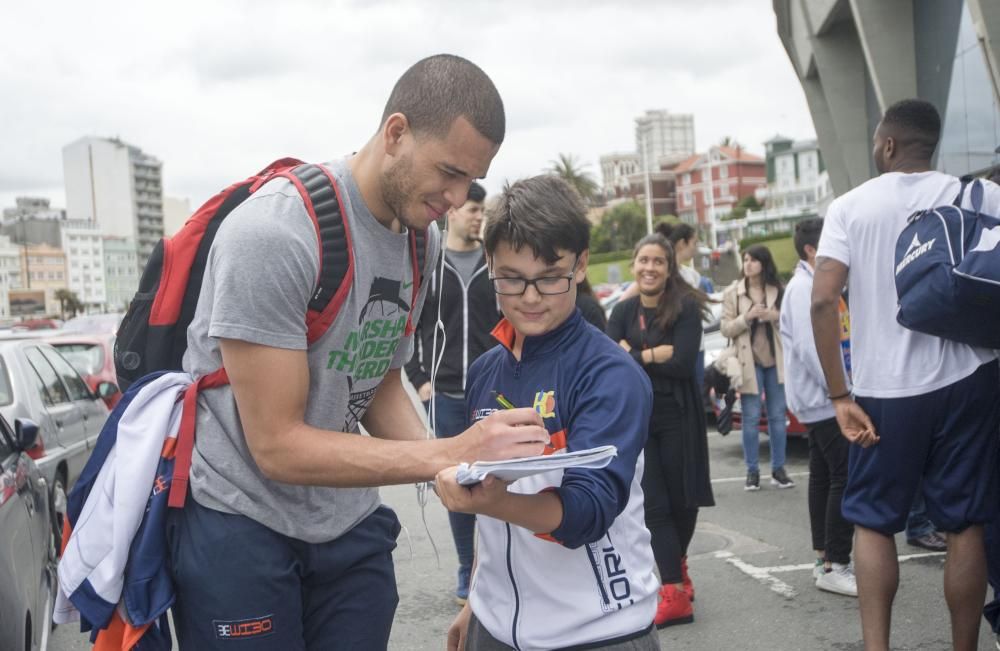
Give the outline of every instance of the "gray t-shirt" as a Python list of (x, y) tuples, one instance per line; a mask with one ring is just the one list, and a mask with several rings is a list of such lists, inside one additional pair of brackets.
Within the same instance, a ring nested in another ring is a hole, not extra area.
[(483, 252), (481, 248), (465, 251), (457, 251), (446, 249), (445, 250), (446, 261), (456, 269), (461, 277), (464, 284), (468, 285), (483, 256)]
[[(412, 296), (412, 265), (406, 233), (393, 233), (378, 223), (365, 204), (345, 159), (327, 165), (337, 179), (353, 241), (354, 275), (350, 291), (334, 323), (318, 341), (307, 347), (305, 315), (319, 272), (318, 237), (297, 190), (284, 178), (269, 182), (235, 210), (221, 225), (210, 252), (196, 314), (190, 327), (183, 369), (199, 377), (222, 366), (218, 338), (236, 339), (267, 346), (308, 351), (310, 383), (305, 423), (326, 430), (358, 432), (358, 424), (387, 370), (400, 368), (409, 357), (412, 340), (404, 334)], [(223, 512), (242, 514), (282, 534), (310, 543), (336, 539), (370, 514), (380, 504), (376, 488), (335, 488), (293, 485), (273, 481), (263, 476), (248, 449), (230, 386), (204, 391), (199, 397), (196, 442), (190, 477), (192, 495), (200, 504)], [(440, 233), (434, 225), (428, 231), (428, 260), (435, 260), (440, 248)], [(426, 293), (426, 283), (420, 290), (413, 317), (415, 323)]]

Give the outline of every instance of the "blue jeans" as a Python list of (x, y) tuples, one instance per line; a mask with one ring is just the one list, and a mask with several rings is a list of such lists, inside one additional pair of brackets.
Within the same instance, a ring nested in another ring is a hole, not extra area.
[[(784, 467), (786, 454), (786, 405), (783, 385), (778, 382), (777, 367), (764, 368), (755, 364), (758, 390), (763, 392), (767, 410), (767, 417), (771, 456), (771, 471)], [(748, 470), (759, 472), (759, 427), (761, 412), (761, 395), (742, 393), (740, 397), (742, 409), (742, 426), (744, 457)]]
[[(450, 438), (462, 433), (468, 426), (468, 419), (465, 412), (465, 400), (438, 394), (434, 396), (435, 406), (435, 437), (440, 438)], [(475, 516), (470, 514), (448, 512), (448, 517), (458, 557), (460, 570), (471, 570), (474, 553), (474, 542)], [(430, 403), (426, 401), (423, 406), (429, 411)]]

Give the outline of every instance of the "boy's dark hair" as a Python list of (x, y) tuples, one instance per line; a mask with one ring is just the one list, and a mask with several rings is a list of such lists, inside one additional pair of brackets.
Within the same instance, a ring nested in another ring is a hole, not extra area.
[(467, 201), (470, 201), (478, 203), (483, 203), (487, 195), (485, 188), (477, 182), (473, 181), (470, 186), (467, 195)]
[(941, 130), (941, 122), (939, 113), (933, 104), (920, 99), (906, 99), (895, 103), (886, 110), (882, 119), (882, 124), (893, 129), (900, 148), (911, 149), (914, 154), (926, 160), (931, 159), (939, 141)]
[(695, 229), (688, 224), (684, 223), (673, 224), (669, 222), (662, 222), (656, 226), (654, 230), (668, 240), (672, 245), (676, 245), (680, 241), (687, 241), (696, 236)]
[(823, 225), (823, 218), (816, 218), (811, 218), (800, 221), (795, 225), (793, 241), (796, 252), (801, 260), (807, 260), (807, 254), (804, 246), (810, 245), (817, 249)]
[(465, 117), (479, 133), (497, 145), (502, 144), (505, 133), (505, 114), (502, 100), (493, 82), (479, 67), (463, 58), (445, 53), (425, 58), (410, 67), (396, 82), (384, 109), (381, 124), (393, 113), (405, 114), (412, 131), (444, 138), (457, 117)]
[(500, 243), (505, 242), (516, 251), (529, 245), (535, 257), (543, 259), (551, 265), (560, 259), (557, 249), (567, 250), (578, 255), (589, 248), (590, 224), (586, 218), (586, 210), (580, 196), (574, 188), (561, 178), (551, 175), (541, 175), (518, 181), (505, 187), (494, 206), (487, 211), (484, 239), (484, 245), (487, 256), (492, 256)]

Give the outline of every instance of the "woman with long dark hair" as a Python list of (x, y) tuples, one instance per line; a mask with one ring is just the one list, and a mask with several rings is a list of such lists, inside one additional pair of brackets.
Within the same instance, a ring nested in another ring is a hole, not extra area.
[(766, 403), (772, 474), (771, 484), (779, 488), (790, 488), (795, 486), (784, 469), (786, 446), (786, 406), (783, 382), (783, 353), (778, 328), (779, 313), (783, 289), (771, 252), (765, 245), (753, 245), (744, 252), (742, 276), (724, 291), (720, 330), (723, 335), (734, 341), (742, 371), (742, 384), (735, 388), (740, 392), (744, 456), (747, 469), (745, 491), (760, 490), (759, 451), (759, 436), (762, 396)]
[(644, 451), (645, 466), (642, 480), (645, 502), (646, 524), (652, 535), (652, 546), (662, 585), (654, 623), (660, 628), (693, 621), (694, 588), (687, 570), (686, 558), (688, 546), (693, 536), (699, 507), (715, 505), (710, 480), (705, 416), (695, 378), (695, 367), (702, 331), (702, 321), (708, 297), (681, 277), (672, 245), (661, 234), (655, 233), (642, 238), (636, 245), (631, 265), (640, 295), (623, 300), (616, 305), (609, 320), (608, 335), (632, 355), (650, 377), (654, 399), (648, 438)]

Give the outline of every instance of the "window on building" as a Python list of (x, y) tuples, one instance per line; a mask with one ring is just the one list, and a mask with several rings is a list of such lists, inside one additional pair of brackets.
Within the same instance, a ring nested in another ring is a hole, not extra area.
[(721, 165), (719, 168), (719, 174), (720, 178), (727, 178), (728, 176), (728, 165)]
[(720, 195), (723, 196), (728, 196), (730, 192), (730, 187), (728, 183), (725, 183), (721, 185)]
[(692, 204), (692, 194), (689, 192), (684, 192), (683, 195), (683, 200), (686, 206)]
[(683, 181), (682, 181), (684, 185), (689, 185), (691, 182), (691, 175), (687, 173), (683, 175)]

